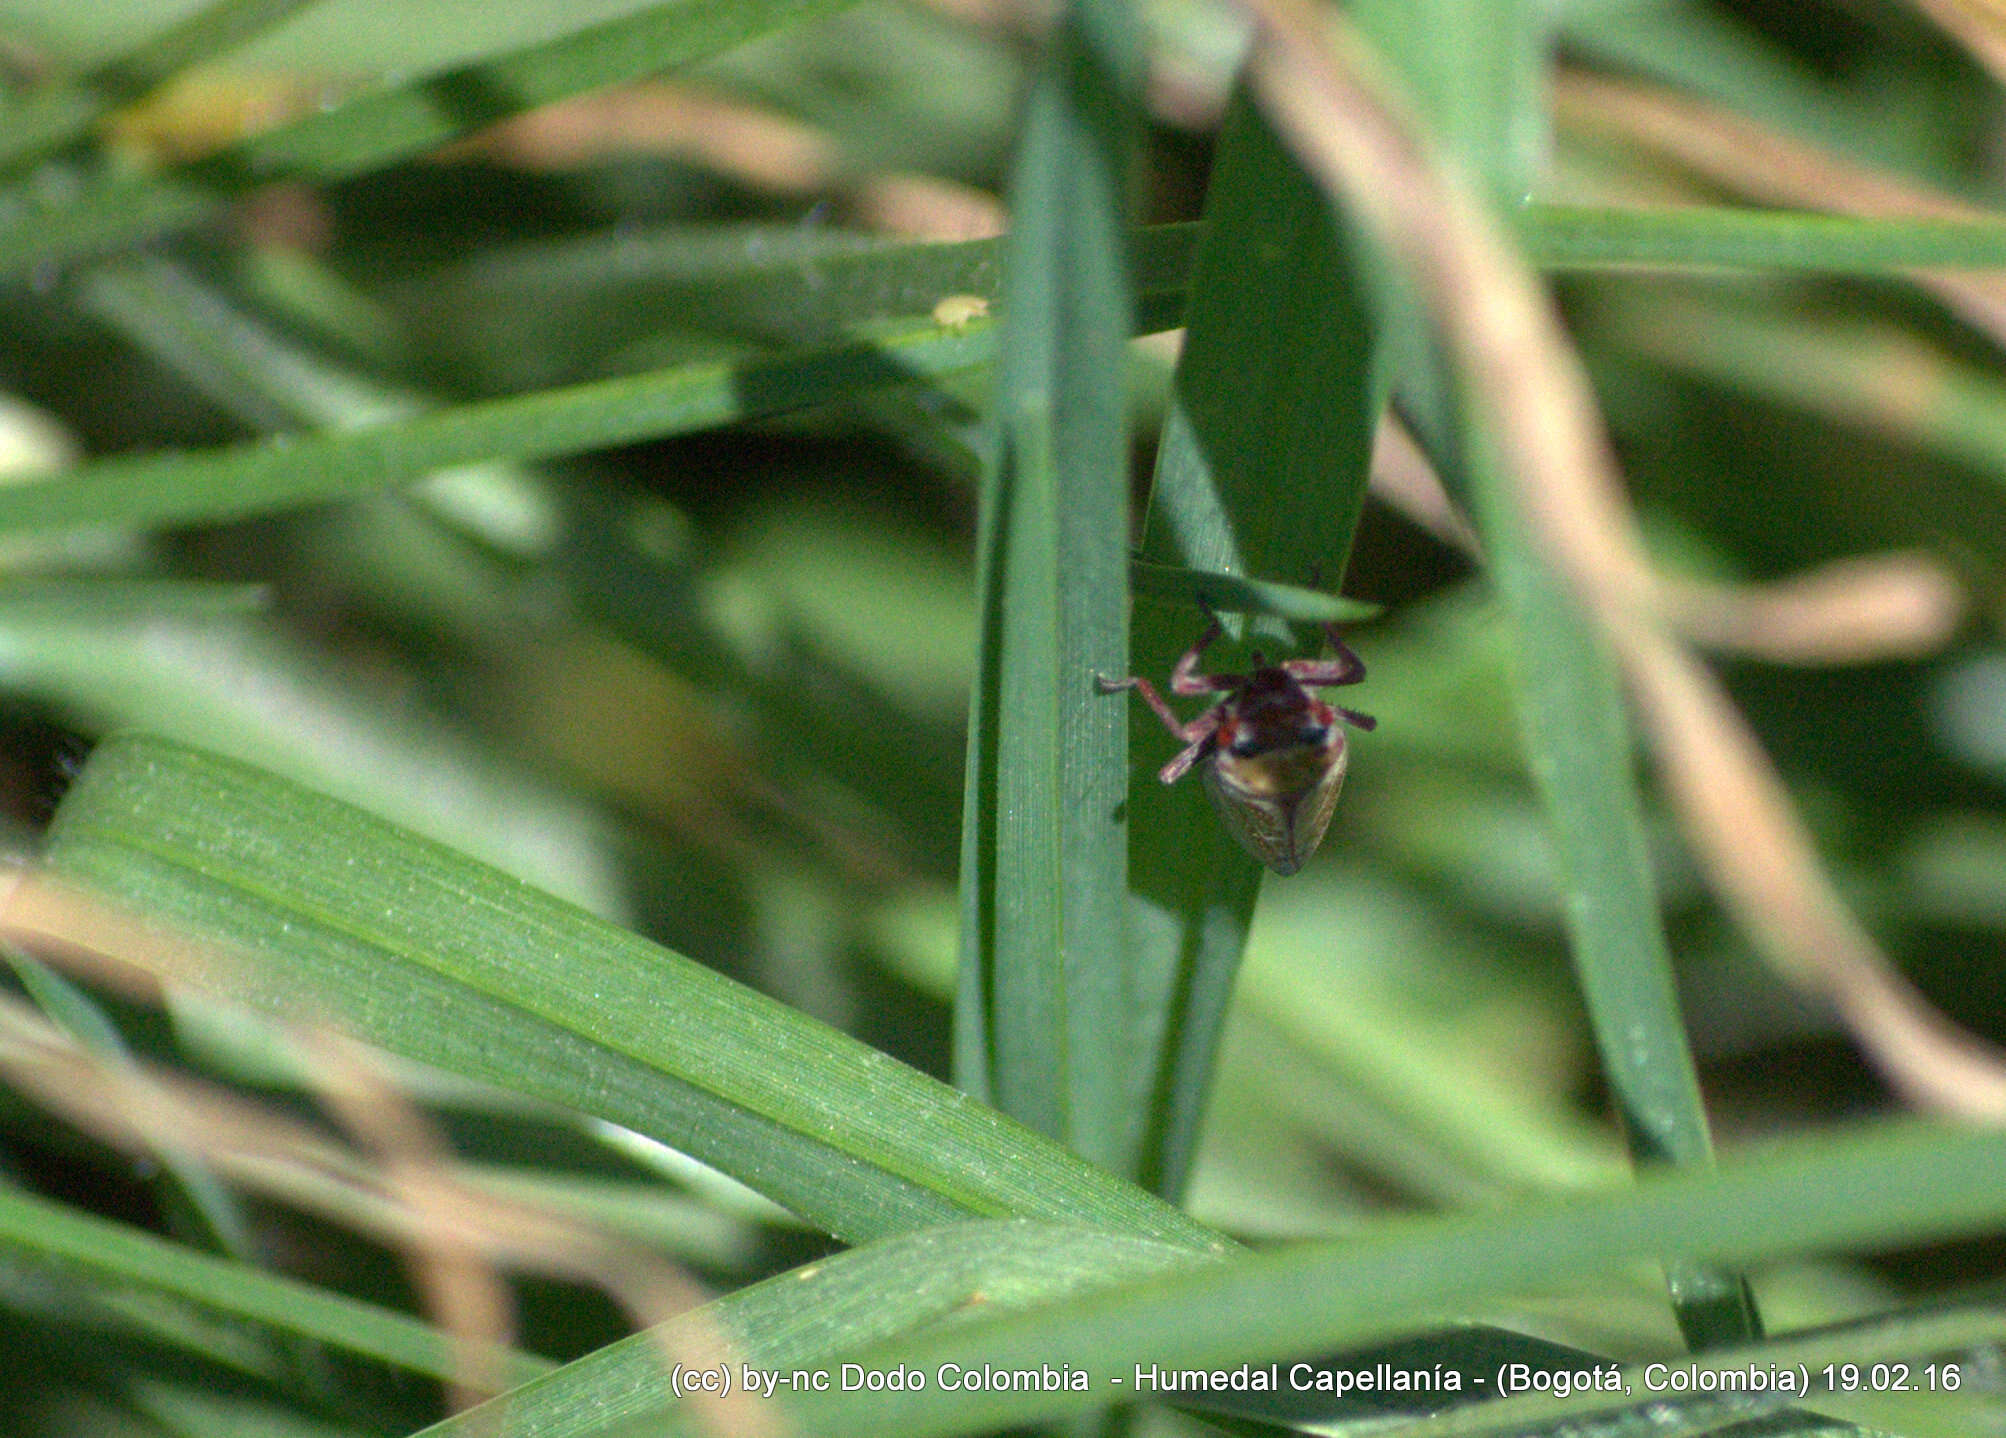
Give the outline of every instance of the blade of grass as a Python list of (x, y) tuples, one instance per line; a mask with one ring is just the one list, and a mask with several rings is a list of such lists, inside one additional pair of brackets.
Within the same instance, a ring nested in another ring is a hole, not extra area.
[(959, 334), (925, 319), (880, 327), (871, 341), (777, 358), (695, 365), (462, 406), (345, 431), (287, 435), (208, 451), (120, 457), (97, 461), (43, 481), (0, 489), (0, 533), (104, 524), (158, 525), (231, 519), (371, 492), (432, 470), (493, 459), (535, 460), (652, 437), (697, 431), (838, 399), (888, 385), (911, 383), (977, 366), (990, 356), (987, 333)]
[(1137, 560), (1130, 564), (1130, 592), (1152, 599), (1179, 602), (1201, 610), (1267, 615), (1305, 624), (1362, 622), (1379, 616), (1379, 606), (1305, 588), (1231, 574), (1183, 568)]
[[(1715, 1169), (1661, 1170), (1623, 1191), (1524, 1206), (1498, 1213), (1437, 1215), (1391, 1221), (1338, 1242), (1278, 1246), (994, 1318), (970, 1316), (918, 1338), (849, 1355), (865, 1370), (918, 1369), (930, 1380), (924, 1391), (798, 1395), (788, 1407), (792, 1422), (825, 1438), (893, 1432), (915, 1436), (980, 1431), (1048, 1420), (1134, 1400), (1136, 1370), (1228, 1369), (1368, 1343), (1411, 1328), (1422, 1315), (1455, 1312), (1675, 1254), (1697, 1262), (1738, 1265), (1839, 1248), (1867, 1248), (1996, 1231), (2006, 1222), (2006, 1134), (1980, 1129), (1901, 1123), (1793, 1144)], [(1763, 1361), (1769, 1351), (1808, 1366), (1861, 1360), (1862, 1343), (1838, 1329), (1789, 1343), (1735, 1349), (1718, 1356), (1723, 1367)], [(1057, 1369), (1058, 1356), (1086, 1377), (1083, 1389), (1008, 1385), (956, 1390), (932, 1381), (945, 1365), (971, 1372)], [(1933, 1353), (1939, 1344), (1997, 1341), (2000, 1319), (1990, 1307), (1924, 1335), (1898, 1323), (1890, 1341), (1898, 1356)], [(1597, 1408), (1642, 1407), (1656, 1421), (1671, 1395), (1642, 1391), (1630, 1369), (1631, 1393), (1568, 1395), (1567, 1420)], [(1459, 1415), (1476, 1431), (1527, 1432), (1511, 1418), (1479, 1425), (1473, 1412)], [(611, 1434), (663, 1433), (671, 1426), (654, 1418), (647, 1425), (619, 1424)]]
[[(367, 492), (443, 467), (500, 458), (538, 459), (639, 439), (719, 427), (739, 420), (836, 400), (881, 386), (916, 382), (976, 367), (990, 358), (993, 331), (978, 324), (962, 334), (925, 318), (879, 327), (874, 345), (852, 345), (771, 359), (694, 365), (476, 404), (337, 434), (315, 433), (191, 454), (124, 456), (79, 467), (50, 480), (0, 490), (0, 533), (107, 523), (154, 525), (234, 518)], [(1154, 293), (1171, 304), (1190, 231), (1152, 233)], [(1802, 251), (1806, 263), (1844, 268), (1845, 258), (1833, 251)], [(1973, 265), (1984, 262), (1985, 250), (1976, 246), (1957, 252)], [(1863, 234), (1890, 222), (1851, 221)], [(1199, 568), (1226, 569), (1224, 559), (1194, 565)], [(1955, 255), (1939, 253), (1921, 258), (1948, 263)], [(1181, 644), (1161, 655), (1166, 664)]]
[[(998, 296), (997, 240), (897, 246), (852, 235), (759, 225), (724, 232), (672, 229), (636, 234), (626, 230), (481, 254), (412, 279), (395, 292), (424, 327), (465, 336), (439, 359), (464, 371), (489, 372), (498, 356), (511, 365), (534, 353), (550, 372), (506, 376), (514, 384), (541, 383), (577, 370), (672, 320), (727, 333), (753, 333), (792, 344), (827, 344), (861, 321), (926, 313), (944, 296), (966, 293), (993, 300)], [(2006, 261), (2006, 222), (1991, 220), (1874, 220), (1788, 211), (1699, 206), (1653, 209), (1530, 204), (1511, 216), (1530, 260), (1545, 268), (1755, 269), (1893, 275), (1924, 267), (1993, 268)], [(1199, 238), (1199, 225), (1145, 226), (1132, 239), (1138, 303), (1152, 320), (1181, 311)], [(526, 314), (519, 303), (522, 293), (538, 293), (547, 303)]]
[(0, 169), (24, 167), (85, 136), (107, 112), (135, 100), (183, 71), (226, 53), (280, 23), (314, 0), (212, 0), (157, 34), (145, 38), (117, 58), (94, 67), (88, 74), (50, 84), (0, 113)]
[[(930, 313), (943, 298), (965, 294), (993, 302), (1000, 297), (1002, 240), (900, 243), (857, 234), (795, 226), (757, 225), (633, 232), (624, 228), (576, 239), (505, 248), (421, 275), (397, 287), (396, 294), (431, 330), (470, 331), (474, 340), (452, 356), (473, 359), (494, 348), (554, 351), (561, 357), (603, 355), (672, 323), (732, 335), (753, 334), (794, 345), (831, 343), (864, 321)], [(1181, 310), (1198, 236), (1197, 224), (1142, 226), (1129, 239), (1134, 288), (1145, 317)], [(539, 294), (547, 306), (524, 312), (522, 294)]]
[[(158, 264), (120, 266), (84, 281), (83, 296), (246, 416), (313, 413), (372, 416), (374, 422), (343, 430), (288, 434), (208, 451), (118, 457), (84, 465), (39, 483), (0, 488), (0, 533), (112, 524), (158, 525), (223, 520), (369, 493), (437, 469), (501, 459), (536, 460), (647, 438), (693, 432), (977, 369), (994, 356), (994, 325), (943, 326), (928, 314), (943, 281), (981, 277), (994, 262), (991, 241), (970, 246), (902, 246), (836, 278), (848, 299), (839, 311), (820, 310), (833, 326), (839, 317), (867, 338), (786, 355), (690, 365), (384, 420), (424, 402), (422, 397), (375, 380), (342, 381), (334, 368), (259, 336), (210, 297), (195, 296)], [(1138, 233), (1134, 246), (1147, 309), (1142, 324), (1174, 323), (1194, 235), (1191, 226), (1165, 226)], [(817, 292), (830, 277), (821, 267), (756, 266), (738, 277), (749, 287)], [(236, 345), (218, 348), (206, 328), (220, 325), (257, 357), (249, 365)]]
[(852, 0), (681, 0), (643, 10), (501, 58), (381, 87), (158, 176), (118, 176), (94, 181), (56, 204), (17, 206), (0, 216), (0, 274), (67, 261), (202, 220), (231, 200), (285, 178), (327, 183), (382, 168), (524, 111), (579, 94), (694, 63), (786, 25), (837, 11)]
[(1899, 276), (1918, 269), (1995, 269), (2006, 267), (2006, 219), (1862, 218), (1797, 211), (1708, 206), (1650, 208), (1532, 205), (1514, 211), (1509, 218), (1530, 263), (1554, 271), (1632, 267), (1675, 269), (1750, 269), (1768, 272)]
[[(1635, 774), (1635, 759), (1618, 669), (1576, 596), (1532, 543), (1512, 502), (1514, 487), (1499, 473), (1482, 431), (1467, 440), (1479, 522), (1494, 578), (1516, 631), (1516, 684), (1524, 745), (1551, 822), (1565, 893), (1570, 945), (1604, 1069), (1633, 1159), (1642, 1164), (1705, 1165), (1711, 1162), (1711, 1141), (1657, 902)], [(1753, 1296), (1741, 1277), (1675, 1261), (1666, 1273), (1680, 1325), (1695, 1349), (1760, 1337)]]
[[(1384, 399), (1375, 372), (1373, 326), (1351, 276), (1348, 249), (1325, 204), (1242, 96), (1235, 99), (1218, 153), (1176, 382), (1177, 403), (1160, 451), (1142, 557), (1150, 562), (1329, 591), (1341, 577), (1364, 496), (1374, 421)], [(1170, 742), (1145, 720), (1130, 782), (1131, 940), (1139, 1028), (1152, 1045), (1133, 1070), (1139, 1126), (1132, 1136), (1145, 1182), (1167, 1195), (1182, 1192), (1204, 1106), (1216, 1045), (1262, 871), (1237, 848), (1190, 784), (1168, 789), (1155, 779)], [(1198, 606), (1149, 600), (1135, 605), (1135, 672), (1160, 677), (1204, 625)]]
[[(1217, 1242), (1201, 1225), (959, 1094), (808, 1018), (457, 854), (257, 770), (142, 735), (110, 739), (96, 750), (58, 812), (48, 856), (54, 877), (222, 947), (163, 946), (185, 980), (270, 1012), (347, 1021), (360, 1036), (392, 1052), (628, 1126), (713, 1164), (836, 1235), (857, 1240), (966, 1216), (1020, 1216), (1093, 1223), (1203, 1248)], [(73, 903), (54, 911), (74, 942), (90, 943), (82, 924), (113, 924), (98, 947), (117, 954), (131, 933)], [(25, 924), (19, 891), (11, 917)]]
[(955, 1029), (957, 1078), (964, 1088), (1115, 1171), (1135, 1172), (1124, 1138), (1130, 1121), (1132, 987), (1123, 959), (1125, 723), (1095, 690), (1094, 675), (1123, 673), (1128, 398), (1120, 382), (1133, 309), (1126, 217), (1141, 46), (1126, 0), (1074, 0), (1053, 32), (1030, 94), (1011, 188), (1013, 227), (1005, 249), (1004, 321), (998, 356), (997, 453), (984, 478), (978, 533), (981, 640), (971, 719), (962, 855), (963, 929)]
[[(682, 1325), (729, 1334), (741, 1362), (790, 1377), (794, 1370), (822, 1370), (838, 1354), (923, 1331), (939, 1320), (977, 1308), (987, 1313), (1015, 1310), (1121, 1280), (1171, 1270), (1195, 1260), (1191, 1250), (1115, 1233), (1026, 1223), (971, 1222), (883, 1240), (735, 1292), (681, 1321)], [(676, 1396), (655, 1335), (639, 1335), (608, 1346), (524, 1387), (423, 1431), (424, 1438), (581, 1438), (623, 1420), (668, 1409)]]
[[(0, 1243), (22, 1262), (45, 1264), (110, 1290), (112, 1303), (120, 1292), (146, 1292), (327, 1345), (414, 1373), (449, 1381), (462, 1371), (451, 1338), (409, 1316), (190, 1248), (10, 1188), (0, 1187)], [(551, 1364), (531, 1355), (511, 1352), (503, 1356), (514, 1381), (524, 1383), (549, 1371)]]

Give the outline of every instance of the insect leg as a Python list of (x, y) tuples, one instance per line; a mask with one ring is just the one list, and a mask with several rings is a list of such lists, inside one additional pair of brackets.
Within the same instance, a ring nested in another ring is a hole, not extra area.
[(1376, 719), (1366, 714), (1337, 706), (1331, 706), (1334, 712), (1350, 725), (1364, 731), (1370, 731), (1376, 728)]
[(1207, 752), (1220, 722), (1218, 709), (1209, 710), (1188, 722), (1181, 721), (1146, 678), (1132, 677), (1117, 681), (1096, 675), (1096, 685), (1102, 693), (1114, 693), (1131, 689), (1138, 691), (1152, 710), (1174, 737), (1186, 743), (1186, 747), (1163, 767), (1159, 776), (1165, 784), (1173, 783), (1180, 778)]
[(1181, 695), (1193, 695), (1217, 692), (1230, 692), (1240, 687), (1244, 676), (1198, 674), (1197, 668), (1203, 653), (1223, 632), (1219, 621), (1215, 616), (1196, 643), (1181, 657), (1173, 668), (1169, 686), (1172, 692)]
[(1326, 624), (1324, 630), (1328, 641), (1335, 651), (1335, 657), (1328, 660), (1289, 660), (1280, 667), (1299, 682), (1311, 687), (1340, 686), (1362, 682), (1366, 674), (1364, 663), (1344, 642), (1334, 625)]
[(1184, 736), (1192, 741), (1159, 771), (1159, 778), (1165, 785), (1175, 783), (1200, 759), (1210, 751), (1220, 720), (1216, 710), (1210, 710), (1185, 726)]
[(1193, 736), (1187, 730), (1187, 725), (1172, 709), (1148, 680), (1137, 675), (1115, 681), (1097, 673), (1095, 677), (1097, 687), (1102, 694), (1110, 694), (1132, 689), (1138, 691), (1154, 713), (1169, 731), (1180, 740), (1190, 740)]

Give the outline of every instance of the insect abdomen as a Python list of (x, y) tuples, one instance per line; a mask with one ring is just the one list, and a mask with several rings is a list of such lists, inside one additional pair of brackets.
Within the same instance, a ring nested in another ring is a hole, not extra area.
[(1348, 756), (1341, 732), (1334, 728), (1326, 745), (1304, 746), (1247, 757), (1220, 750), (1203, 769), (1203, 783), (1227, 829), (1248, 853), (1278, 874), (1288, 876), (1298, 872), (1315, 851), (1329, 825), (1343, 781)]

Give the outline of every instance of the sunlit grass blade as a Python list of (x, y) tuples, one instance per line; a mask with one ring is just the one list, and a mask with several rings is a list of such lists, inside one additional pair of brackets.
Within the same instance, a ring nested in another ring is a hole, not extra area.
[[(76, 1282), (116, 1307), (122, 1294), (162, 1298), (347, 1351), (413, 1373), (450, 1380), (458, 1357), (448, 1336), (408, 1316), (241, 1263), (212, 1255), (10, 1188), (0, 1188), (0, 1243), (22, 1267), (48, 1266), (62, 1280)], [(501, 1355), (514, 1382), (524, 1382), (545, 1373), (551, 1365), (524, 1353)]]
[(501, 57), (431, 76), (392, 83), (159, 175), (100, 179), (57, 202), (11, 208), (0, 222), (0, 273), (13, 273), (32, 265), (63, 262), (199, 221), (233, 199), (281, 179), (329, 182), (391, 165), (508, 117), (565, 98), (693, 63), (785, 25), (841, 9), (852, 0), (716, 0), (657, 6)]
[[(802, 1428), (830, 1438), (890, 1432), (918, 1435), (981, 1431), (1046, 1420), (1133, 1400), (1135, 1370), (1228, 1369), (1364, 1345), (1410, 1329), (1418, 1315), (1465, 1312), (1495, 1300), (1553, 1289), (1666, 1255), (1732, 1266), (1839, 1248), (1858, 1249), (1996, 1232), (2006, 1221), (2006, 1134), (1936, 1125), (1896, 1124), (1784, 1147), (1711, 1170), (1658, 1171), (1626, 1190), (1481, 1214), (1438, 1215), (1395, 1221), (1338, 1242), (1278, 1246), (994, 1319), (970, 1318), (917, 1339), (864, 1350), (851, 1360), (882, 1372), (902, 1363), (932, 1376), (947, 1364), (966, 1369), (1034, 1370), (1064, 1362), (1089, 1376), (1084, 1392), (1033, 1388), (830, 1394), (796, 1399), (789, 1411)], [(1794, 1341), (1779, 1354), (1808, 1365), (1860, 1361), (1861, 1346), (1841, 1329)], [(1630, 1394), (1571, 1394), (1570, 1422), (1590, 1411), (1639, 1406), (1661, 1415), (1670, 1396), (1647, 1391), (1632, 1368)], [(1947, 1342), (1999, 1334), (1996, 1313), (1960, 1317)], [(1892, 1338), (1898, 1354), (1921, 1360), (1946, 1338), (1909, 1332)], [(1487, 1426), (1469, 1409), (1456, 1432), (1539, 1432), (1509, 1418)], [(1764, 1346), (1735, 1350), (1722, 1361), (1763, 1361)], [(616, 1427), (624, 1435), (663, 1429)]]
[(650, 1135), (724, 1170), (830, 1232), (856, 1241), (967, 1216), (1018, 1216), (1093, 1223), (1202, 1247), (1216, 1240), (1184, 1215), (939, 1084), (800, 1014), (457, 854), (257, 770), (142, 735), (101, 744), (63, 802), (48, 851), (54, 875), (194, 937), (167, 947), (191, 983), (222, 984), (233, 999), (304, 1018), (340, 1017), (377, 1046), (511, 1091), (566, 1105)]
[[(1383, 398), (1375, 374), (1373, 330), (1328, 207), (1243, 99), (1234, 103), (1208, 195), (1205, 243), (1194, 276), (1186, 342), (1176, 377), (1177, 408), (1163, 438), (1143, 549), (1145, 561), (1331, 593), (1339, 584), (1364, 496), (1372, 431)], [(1168, 790), (1155, 778), (1172, 745), (1139, 706), (1129, 706), (1142, 734), (1130, 775), (1131, 934), (1139, 1030), (1155, 1039), (1134, 1071), (1135, 1143), (1145, 1181), (1166, 1194), (1182, 1191), (1209, 1084), (1213, 1055), (1262, 872), (1219, 826), (1193, 781)], [(1201, 604), (1157, 598), (1139, 590), (1134, 610), (1133, 671), (1160, 680), (1207, 622)]]
[(1128, 1145), (1135, 1013), (1123, 942), (1125, 712), (1095, 688), (1095, 675), (1124, 673), (1128, 436), (1125, 351), (1133, 316), (1126, 210), (1141, 49), (1126, 0), (1075, 0), (1054, 30), (1030, 94), (1013, 178), (996, 395), (996, 453), (983, 484), (978, 539), (981, 633), (963, 817), (961, 977), (956, 1013), (956, 1075), (964, 1087), (1119, 1173), (1136, 1171)]

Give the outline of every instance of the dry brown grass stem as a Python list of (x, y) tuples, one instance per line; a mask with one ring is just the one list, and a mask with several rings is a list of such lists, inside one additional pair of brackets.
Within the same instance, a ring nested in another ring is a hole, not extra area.
[[(498, 1389), (511, 1323), (510, 1299), (497, 1267), (538, 1272), (597, 1286), (659, 1339), (665, 1364), (709, 1368), (734, 1360), (727, 1337), (691, 1312), (708, 1297), (692, 1279), (664, 1259), (545, 1206), (496, 1193), (465, 1176), (425, 1116), (402, 1095), (383, 1060), (327, 1025), (279, 1024), (313, 1094), (358, 1147), (343, 1146), (325, 1131), (216, 1085), (93, 1053), (19, 1001), (0, 997), (0, 1072), (13, 1087), (115, 1147), (143, 1155), (168, 1148), (192, 1156), (232, 1183), (346, 1225), (403, 1251), (434, 1321), (455, 1340), (461, 1362), (454, 1398), (463, 1404)], [(182, 985), (225, 1002), (233, 991), (227, 976), (246, 960), (120, 911), (99, 897), (40, 874), (12, 875), (0, 893), (0, 936), (98, 983), (145, 1000)], [(783, 1431), (773, 1406), (736, 1388), (728, 1397), (692, 1395), (693, 1414), (712, 1432), (775, 1438)]]
[(2006, 84), (2006, 5), (1999, 0), (1911, 0), (1916, 8), (1963, 45), (1998, 82)]
[(1917, 998), (1837, 898), (1765, 753), (1718, 685), (1671, 634), (1590, 391), (1549, 300), (1471, 193), (1429, 149), (1381, 80), (1374, 57), (1340, 17), (1322, 15), (1301, 0), (1242, 0), (1258, 26), (1249, 75), (1261, 102), (1303, 162), (1336, 201), (1365, 222), (1415, 277), (1468, 392), (1481, 407), (1534, 538), (1572, 585), (1619, 657), (1636, 694), (1690, 841), (1715, 891), (1781, 971), (1833, 1002), (1888, 1080), (1917, 1103), (1995, 1120), (2006, 1119), (2006, 1059), (1950, 1025)]
[(952, 240), (991, 237), (1003, 229), (1003, 209), (994, 197), (972, 187), (933, 176), (903, 172), (861, 172), (845, 157), (836, 138), (821, 129), (744, 100), (688, 84), (655, 81), (584, 96), (521, 115), (441, 152), (444, 158), (474, 156), (529, 170), (567, 170), (625, 155), (674, 156), (702, 164), (760, 190), (789, 195), (829, 194), (837, 198), (855, 221), (870, 229), (931, 239)]
[[(1940, 559), (1917, 550), (1846, 558), (1801, 573), (1788, 580), (1764, 585), (1736, 585), (1690, 580), (1658, 570), (1647, 578), (1653, 605), (1683, 636), (1708, 649), (1798, 665), (1855, 664), (1914, 658), (1937, 652), (1955, 631), (1968, 610), (1967, 594)], [(1441, 541), (1481, 561), (1482, 545), (1417, 443), (1395, 416), (1382, 417), (1375, 439), (1371, 479), (1373, 494)]]
[[(1567, 70), (1555, 83), (1555, 119), (1572, 132), (1607, 134), (1667, 157), (1713, 184), (1762, 202), (1867, 218), (1978, 220), (1998, 216), (1909, 179), (1877, 171), (1697, 98), (1639, 82)], [(1915, 278), (1997, 343), (2006, 344), (2006, 278), (1965, 272), (1924, 271)]]

